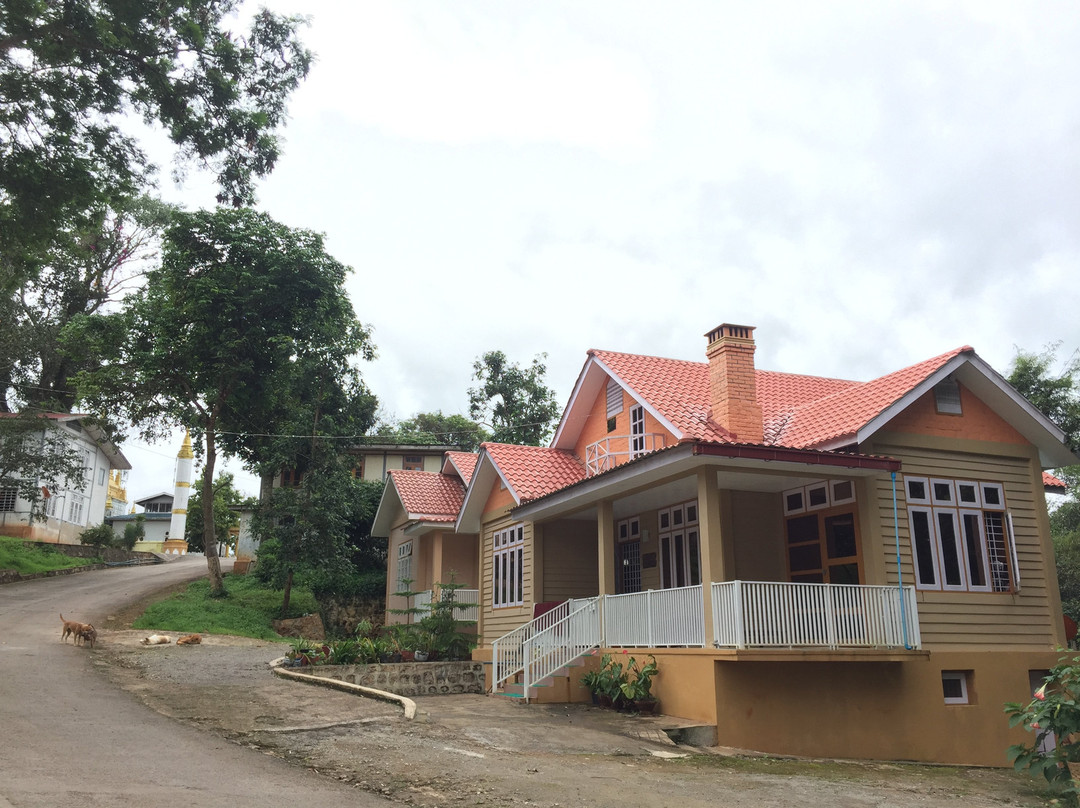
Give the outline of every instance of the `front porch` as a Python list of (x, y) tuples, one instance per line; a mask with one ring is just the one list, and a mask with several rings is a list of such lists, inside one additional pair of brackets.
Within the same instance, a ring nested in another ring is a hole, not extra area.
[[(709, 607), (705, 603), (706, 593), (703, 585), (569, 600), (492, 642), (491, 689), (495, 690), (511, 679), (518, 679), (527, 698), (533, 688), (597, 648), (706, 648), (735, 650), (770, 649), (799, 651), (801, 660), (812, 650), (835, 662), (839, 651), (861, 651), (857, 658), (865, 659), (867, 650), (893, 653), (919, 650), (920, 644), (915, 588), (831, 584), (731, 581), (709, 584)], [(710, 632), (705, 619), (707, 608), (711, 609)], [(738, 655), (724, 654), (726, 659), (739, 659)]]

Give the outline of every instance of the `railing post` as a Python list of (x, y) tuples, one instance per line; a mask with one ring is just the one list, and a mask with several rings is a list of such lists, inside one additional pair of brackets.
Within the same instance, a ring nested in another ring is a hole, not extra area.
[(826, 627), (826, 636), (828, 647), (835, 650), (837, 647), (837, 633), (835, 607), (835, 601), (832, 595), (834, 585), (830, 584), (825, 584), (824, 594), (826, 601), (825, 605)]
[(740, 580), (735, 580), (733, 590), (733, 605), (734, 615), (736, 623), (735, 628), (736, 649), (745, 649), (746, 645), (746, 632), (745, 619), (743, 607), (743, 595), (742, 586), (743, 582)]
[(649, 590), (646, 596), (646, 639), (648, 647), (653, 647), (653, 641), (654, 637), (653, 632), (652, 607), (653, 595), (652, 590)]

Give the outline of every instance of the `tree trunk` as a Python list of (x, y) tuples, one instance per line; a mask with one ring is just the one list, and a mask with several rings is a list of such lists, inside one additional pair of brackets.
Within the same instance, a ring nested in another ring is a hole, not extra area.
[(203, 542), (211, 589), (210, 594), (215, 597), (226, 594), (219, 559), (217, 553), (217, 545), (213, 509), (213, 477), (216, 461), (216, 446), (214, 430), (215, 420), (212, 414), (206, 426), (206, 460), (200, 493), (203, 518)]
[(294, 571), (291, 568), (288, 572), (284, 587), (282, 608), (280, 618), (283, 620), (287, 618), (288, 609), (291, 597), (291, 589)]

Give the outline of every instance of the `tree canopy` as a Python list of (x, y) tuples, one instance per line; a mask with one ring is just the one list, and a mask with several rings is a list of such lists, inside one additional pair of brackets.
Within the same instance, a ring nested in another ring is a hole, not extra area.
[[(230, 530), (239, 524), (239, 515), (231, 507), (244, 504), (254, 506), (255, 500), (246, 496), (236, 489), (234, 485), (235, 479), (232, 473), (226, 472), (218, 475), (210, 486), (213, 496), (213, 533), (218, 544), (228, 544)], [(201, 502), (202, 494), (206, 487), (201, 476), (194, 485), (188, 503), (188, 513), (185, 525), (185, 538), (189, 545), (189, 551), (203, 551), (206, 532), (204, 522), (204, 515)]]
[(375, 439), (405, 444), (418, 444), (458, 446), (464, 451), (476, 452), (481, 443), (491, 439), (490, 432), (478, 423), (458, 414), (445, 415), (440, 411), (419, 414), (400, 422), (387, 424), (377, 432)]
[(491, 351), (484, 354), (474, 362), (474, 379), (480, 384), (468, 390), (470, 404), (469, 414), (472, 419), (492, 426), (491, 441), (540, 446), (550, 438), (559, 409), (554, 393), (545, 383), (546, 369), (546, 354), (537, 354), (528, 368), (522, 368), (516, 363), (510, 363), (503, 351)]
[[(1017, 351), (1008, 381), (1033, 404), (1065, 432), (1065, 442), (1075, 453), (1080, 447), (1080, 358), (1075, 354), (1064, 364), (1059, 365), (1057, 354), (1059, 346), (1053, 344), (1038, 354)], [(1080, 622), (1080, 465), (1055, 470), (1055, 474), (1070, 487), (1065, 501), (1059, 503), (1050, 513), (1051, 537), (1054, 545), (1059, 588), (1064, 612)]]
[[(343, 286), (348, 269), (325, 252), (321, 234), (280, 224), (253, 209), (223, 209), (179, 214), (165, 233), (162, 266), (146, 274), (146, 285), (128, 298), (121, 313), (76, 319), (64, 334), (68, 344), (86, 344), (103, 357), (103, 365), (76, 376), (83, 402), (99, 411), (112, 411), (138, 427), (145, 439), (163, 436), (182, 423), (205, 441), (203, 489), (204, 540), (213, 591), (222, 591), (222, 581), (214, 544), (213, 496), (204, 488), (213, 481), (218, 450), (241, 456), (249, 465), (280, 463), (286, 456), (274, 434), (290, 423), (311, 427), (283, 437), (308, 436), (344, 408), (375, 410), (374, 398), (360, 384), (353, 360), (374, 356), (368, 329), (358, 322)], [(362, 399), (357, 405), (344, 399), (353, 394)], [(352, 385), (342, 388), (340, 379), (352, 379)]]
[(237, 206), (253, 201), (253, 181), (272, 170), (281, 151), (276, 131), (285, 120), (287, 99), (307, 74), (313, 58), (296, 36), (303, 19), (258, 11), (245, 34), (231, 32), (226, 19), (241, 6), (240, 0), (16, 0), (0, 4), (0, 222), (0, 281), (0, 285), (35, 271), (56, 234), (66, 228), (85, 229), (101, 209), (133, 197), (152, 184), (155, 168), (136, 138), (124, 131), (124, 116), (134, 115), (166, 131), (182, 160), (207, 166), (217, 174), (219, 202)]
[(55, 420), (28, 412), (18, 415), (0, 416), (0, 488), (14, 489), (20, 498), (30, 502), (32, 519), (44, 519), (45, 489), (51, 494), (60, 488), (81, 486), (84, 475), (83, 458), (65, 438)]

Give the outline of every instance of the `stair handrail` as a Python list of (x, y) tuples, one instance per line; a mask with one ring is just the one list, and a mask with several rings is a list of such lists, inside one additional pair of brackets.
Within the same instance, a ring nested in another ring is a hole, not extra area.
[(566, 616), (569, 611), (569, 601), (562, 603), (545, 613), (503, 635), (492, 643), (492, 667), (491, 690), (496, 691), (504, 682), (522, 671), (524, 659), (522, 650), (524, 643), (529, 636)]
[(580, 605), (564, 617), (526, 638), (523, 644), (522, 686), (527, 701), (530, 687), (602, 644), (601, 597), (591, 598), (575, 601)]

